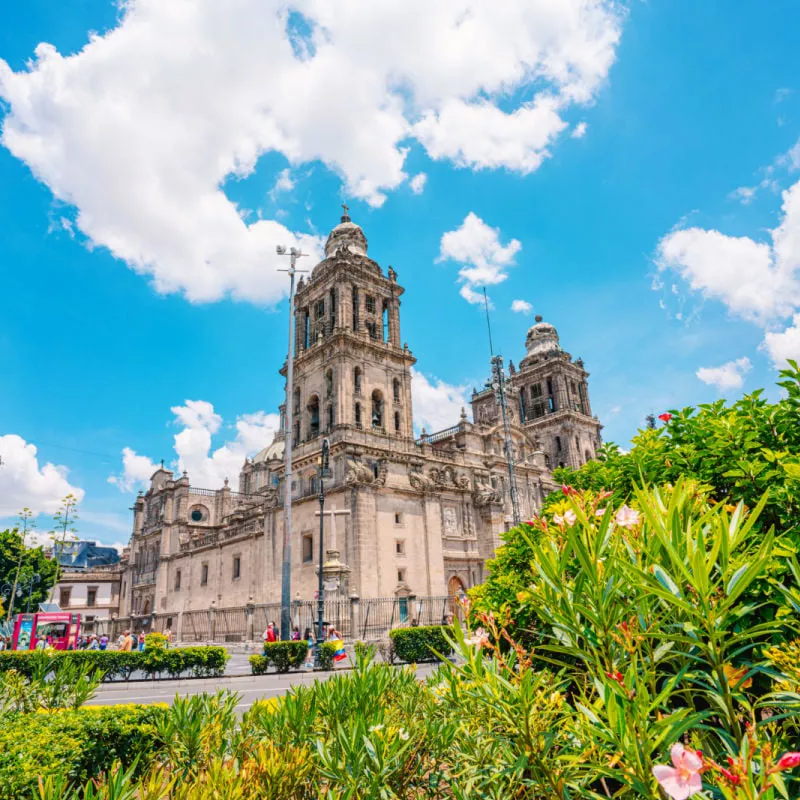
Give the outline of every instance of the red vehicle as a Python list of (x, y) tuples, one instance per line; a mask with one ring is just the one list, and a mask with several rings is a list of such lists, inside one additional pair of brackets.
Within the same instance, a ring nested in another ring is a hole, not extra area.
[(80, 630), (81, 615), (67, 612), (39, 612), (18, 614), (15, 623), (12, 642), (13, 650), (31, 650), (47, 646), (60, 650), (74, 649), (77, 641)]

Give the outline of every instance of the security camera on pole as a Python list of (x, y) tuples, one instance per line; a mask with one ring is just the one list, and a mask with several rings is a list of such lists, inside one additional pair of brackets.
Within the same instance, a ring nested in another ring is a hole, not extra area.
[[(291, 571), (292, 475), (293, 423), (293, 365), (295, 332), (294, 319), (294, 294), (296, 267), (296, 259), (308, 255), (293, 247), (288, 252), (290, 259), (290, 266), (288, 270), (278, 270), (288, 272), (290, 279), (289, 336), (287, 362), (286, 412), (284, 490), (283, 551), (282, 574), (280, 639), (289, 641), (291, 634)], [(287, 255), (286, 247), (278, 245), (275, 250), (279, 256)]]

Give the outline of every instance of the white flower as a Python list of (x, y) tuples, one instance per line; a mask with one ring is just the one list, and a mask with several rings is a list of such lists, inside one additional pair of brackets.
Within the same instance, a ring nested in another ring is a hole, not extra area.
[(405, 731), (406, 730), (401, 728), (398, 734), (400, 739), (404, 741), (408, 740), (409, 738), (409, 733)]
[(631, 529), (640, 523), (640, 513), (626, 505), (623, 505), (616, 514), (616, 523), (622, 527), (629, 529)]
[(383, 724), (377, 724), (375, 725), (374, 725), (369, 728), (369, 732), (378, 732), (382, 730), (383, 730), (384, 726)]
[(569, 509), (564, 515), (564, 519), (569, 526), (573, 526), (577, 520), (577, 516), (573, 510)]
[(556, 513), (553, 517), (553, 523), (559, 526), (564, 526), (564, 517)]
[(603, 517), (605, 514), (607, 509), (604, 506), (604, 508), (596, 510), (595, 515), (598, 517)]

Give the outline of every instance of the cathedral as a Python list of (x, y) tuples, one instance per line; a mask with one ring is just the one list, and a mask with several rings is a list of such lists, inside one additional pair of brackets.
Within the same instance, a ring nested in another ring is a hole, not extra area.
[[(291, 564), (293, 597), (312, 600), (318, 585), (319, 512), (318, 483), (322, 440), (329, 440), (330, 474), (325, 479), (324, 543), (326, 554), (323, 569), (326, 590), (344, 597), (380, 598), (454, 596), (483, 580), (488, 561), (513, 521), (503, 421), (491, 382), (472, 391), (472, 422), (464, 409), (447, 430), (414, 433), (410, 369), (417, 361), (400, 334), (402, 289), (391, 266), (385, 271), (368, 254), (368, 243), (362, 228), (349, 219), (346, 206), (341, 221), (328, 235), (324, 258), (297, 287), (292, 436), (288, 436), (285, 405), (281, 405), (281, 426), (273, 442), (243, 464), (236, 487), (209, 489), (192, 486), (188, 473), (177, 476), (163, 466), (152, 475), (150, 488), (135, 500), (133, 530), (120, 592), (120, 616), (170, 614), (280, 600), (283, 535), (284, 457), (287, 440), (292, 446), (292, 498)], [(600, 422), (592, 415), (584, 364), (562, 349), (556, 329), (538, 317), (526, 336), (526, 351), (517, 368), (510, 362), (506, 378), (507, 410), (518, 508), (523, 520), (531, 516), (554, 487), (552, 468), (566, 465), (576, 467), (593, 458), (600, 443)]]

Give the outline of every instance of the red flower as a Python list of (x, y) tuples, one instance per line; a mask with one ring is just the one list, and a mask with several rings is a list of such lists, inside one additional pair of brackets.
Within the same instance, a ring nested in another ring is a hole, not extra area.
[(666, 412), (659, 415), (658, 418), (659, 419), (666, 423), (667, 423), (671, 420), (673, 415), (667, 412)]
[(606, 672), (605, 675), (611, 680), (615, 681), (621, 685), (623, 684), (623, 675), (617, 671), (612, 672)]
[(777, 764), (778, 770), (788, 770), (793, 769), (798, 766), (800, 766), (800, 752), (788, 752), (781, 757)]
[(723, 767), (719, 767), (720, 770), (724, 777), (729, 781), (735, 786), (741, 782), (741, 777), (732, 773)]
[(577, 491), (572, 487), (566, 485), (562, 485), (561, 489), (562, 489), (563, 494), (567, 496), (577, 494)]

